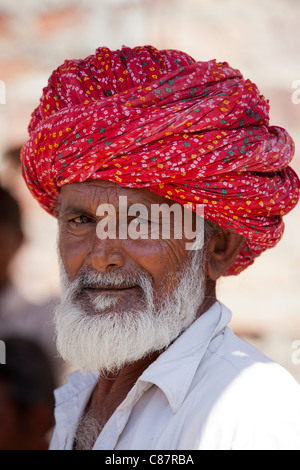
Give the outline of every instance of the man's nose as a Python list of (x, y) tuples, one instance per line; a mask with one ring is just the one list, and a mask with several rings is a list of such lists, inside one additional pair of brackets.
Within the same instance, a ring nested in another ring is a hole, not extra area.
[(100, 239), (96, 236), (95, 236), (90, 252), (90, 264), (93, 268), (102, 273), (108, 272), (113, 269), (119, 268), (123, 266), (125, 262), (125, 253), (122, 246), (122, 241), (115, 239)]

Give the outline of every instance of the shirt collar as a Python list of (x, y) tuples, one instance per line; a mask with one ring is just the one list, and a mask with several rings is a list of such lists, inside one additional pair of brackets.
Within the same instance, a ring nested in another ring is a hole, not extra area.
[(81, 393), (85, 391), (86, 389), (91, 390), (93, 389), (97, 382), (97, 376), (89, 372), (85, 374), (78, 370), (75, 370), (66, 376), (67, 382), (62, 385), (54, 391), (56, 403), (56, 405), (61, 405), (68, 401), (76, 395)]
[(144, 372), (141, 376), (138, 381), (141, 381), (153, 383), (161, 389), (167, 398), (173, 412), (177, 412), (183, 402), (194, 377), (197, 369), (212, 339), (227, 326), (231, 319), (231, 313), (221, 302), (217, 302), (203, 314), (166, 349)]
[(74, 434), (77, 426), (78, 421), (88, 401), (93, 389), (97, 382), (97, 377), (91, 373), (85, 374), (82, 373), (78, 370), (77, 370), (67, 375), (67, 382), (54, 391), (56, 406), (55, 415), (57, 420), (58, 414), (61, 425), (56, 427), (56, 432), (59, 437), (59, 441), (62, 449), (69, 445), (71, 449)]

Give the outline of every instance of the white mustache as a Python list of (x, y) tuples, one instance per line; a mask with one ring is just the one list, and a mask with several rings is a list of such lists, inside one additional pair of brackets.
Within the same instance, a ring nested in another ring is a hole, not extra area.
[(151, 288), (152, 289), (153, 282), (151, 276), (145, 273), (139, 272), (129, 273), (111, 272), (104, 275), (98, 272), (86, 272), (78, 275), (74, 282), (66, 281), (66, 275), (64, 275), (63, 284), (66, 284), (66, 287), (72, 291), (72, 295), (80, 293), (86, 289), (124, 289), (138, 286), (143, 290)]
[(118, 298), (109, 296), (105, 293), (105, 289), (123, 289), (135, 287), (140, 287), (142, 296), (149, 308), (153, 308), (153, 283), (150, 275), (140, 271), (132, 273), (113, 272), (109, 272), (105, 274), (91, 271), (82, 273), (72, 282), (67, 281), (66, 273), (63, 274), (63, 283), (67, 289), (63, 289), (69, 299), (80, 301), (80, 297), (84, 293), (86, 289), (103, 289), (103, 292), (92, 300), (92, 304), (97, 312), (104, 310), (107, 308), (116, 306), (118, 302)]

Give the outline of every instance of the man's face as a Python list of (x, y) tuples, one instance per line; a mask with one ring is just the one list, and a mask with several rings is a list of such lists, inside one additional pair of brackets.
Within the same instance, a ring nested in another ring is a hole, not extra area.
[[(178, 239), (174, 238), (175, 224), (171, 219), (170, 236), (167, 238), (156, 238), (146, 237), (134, 240), (130, 236), (119, 238), (120, 223), (124, 224), (124, 216), (119, 213), (121, 197), (127, 196), (127, 205), (141, 203), (147, 208), (150, 215), (152, 205), (166, 203), (166, 199), (145, 190), (123, 188), (113, 182), (97, 181), (69, 184), (62, 187), (59, 214), (59, 246), (63, 287), (62, 300), (57, 315), (58, 347), (64, 350), (64, 343), (79, 322), (75, 318), (75, 310), (85, 325), (89, 321), (89, 331), (97, 332), (93, 341), (98, 342), (118, 343), (116, 332), (118, 327), (119, 342), (128, 334), (128, 342), (136, 344), (140, 342), (139, 352), (133, 352), (111, 365), (103, 365), (104, 369), (120, 367), (121, 362), (135, 361), (140, 356), (167, 346), (185, 328), (194, 320), (204, 297), (203, 266), (202, 249), (194, 252), (186, 250), (187, 240), (184, 235)], [(117, 225), (117, 236), (113, 238), (100, 239), (97, 234), (97, 226), (103, 219), (97, 211), (102, 204), (110, 204), (115, 210)], [(130, 216), (126, 218), (125, 224), (129, 225), (138, 223), (141, 231), (145, 234), (150, 228), (150, 217), (148, 221), (143, 213), (143, 219)], [(107, 351), (107, 357), (121, 352), (116, 353), (116, 343), (113, 351)], [(159, 339), (161, 329), (169, 331)], [(104, 331), (108, 331), (109, 341), (103, 337)], [(92, 340), (90, 335), (85, 339), (89, 344)], [(69, 357), (69, 353), (65, 350), (61, 355)], [(79, 337), (79, 333), (74, 333), (78, 341), (82, 341)], [(102, 366), (90, 367), (99, 370)], [(123, 343), (122, 352), (127, 348)], [(106, 356), (102, 350), (101, 357)], [(77, 344), (77, 356), (79, 348)]]
[[(97, 180), (92, 182), (76, 183), (63, 186), (61, 190), (61, 196), (59, 238), (59, 246), (62, 259), (69, 280), (73, 281), (80, 273), (92, 270), (104, 274), (114, 272), (121, 272), (128, 277), (129, 285), (127, 289), (106, 289), (105, 294), (119, 298), (119, 306), (122, 310), (138, 301), (140, 294), (138, 287), (131, 285), (130, 274), (142, 271), (148, 274), (158, 295), (167, 295), (168, 291), (172, 286), (178, 270), (185, 261), (189, 253), (185, 248), (187, 240), (183, 237), (179, 239), (172, 238), (173, 225), (170, 232), (170, 239), (142, 239), (132, 240), (128, 235), (127, 239), (101, 240), (97, 237), (96, 226), (102, 218), (96, 216), (97, 207), (103, 204), (112, 204), (116, 209), (116, 215), (118, 220), (119, 196), (127, 196), (128, 206), (137, 203), (143, 203), (148, 210), (150, 222), (151, 205), (166, 203), (167, 199), (145, 190), (136, 190), (123, 188), (113, 183)], [(87, 296), (91, 299), (102, 291), (95, 288), (95, 292), (90, 289)], [(143, 227), (148, 221), (141, 221), (141, 230), (146, 231)], [(129, 216), (127, 222), (132, 224), (133, 218)], [(167, 286), (165, 283), (168, 276)]]

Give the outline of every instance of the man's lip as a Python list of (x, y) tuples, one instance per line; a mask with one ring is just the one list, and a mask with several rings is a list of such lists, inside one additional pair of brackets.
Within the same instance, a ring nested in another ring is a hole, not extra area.
[(102, 293), (108, 294), (111, 293), (121, 293), (125, 292), (139, 288), (139, 286), (135, 285), (134, 286), (120, 287), (109, 287), (85, 288), (84, 290), (88, 293), (92, 294), (96, 294), (98, 295)]

